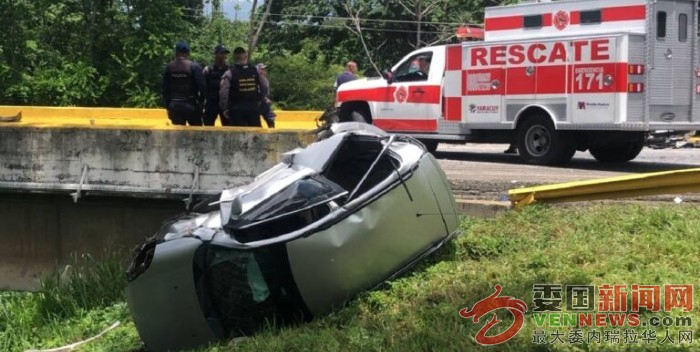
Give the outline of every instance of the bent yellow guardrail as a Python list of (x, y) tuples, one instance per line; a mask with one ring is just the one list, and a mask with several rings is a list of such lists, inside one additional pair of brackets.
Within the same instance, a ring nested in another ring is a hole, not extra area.
[(548, 185), (509, 190), (508, 194), (512, 205), (517, 210), (536, 202), (555, 203), (609, 199), (666, 194), (687, 193), (700, 193), (700, 168), (632, 175)]
[[(165, 109), (125, 108), (108, 108), (98, 107), (94, 108), (82, 107), (57, 107), (35, 106), (0, 106), (0, 116), (13, 116), (21, 112), (23, 120), (11, 124), (22, 126), (47, 127), (45, 128), (72, 126), (102, 126), (153, 129), (168, 129), (171, 125)], [(276, 127), (280, 129), (298, 129), (307, 130), (316, 128), (315, 119), (323, 113), (319, 111), (286, 111), (276, 110)], [(261, 126), (267, 126), (263, 121)], [(220, 126), (219, 120), (216, 124)]]

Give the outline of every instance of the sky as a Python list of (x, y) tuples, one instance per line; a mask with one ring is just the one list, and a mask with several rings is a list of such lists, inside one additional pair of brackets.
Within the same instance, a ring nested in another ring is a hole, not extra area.
[[(248, 0), (223, 0), (223, 9), (225, 17), (233, 20), (236, 19), (246, 21), (249, 19), (250, 13), (252, 6), (252, 1)], [(205, 7), (205, 13), (209, 13), (211, 7), (207, 4)], [(258, 6), (265, 2), (263, 0), (258, 0)], [(240, 8), (238, 11), (235, 8), (237, 3)]]

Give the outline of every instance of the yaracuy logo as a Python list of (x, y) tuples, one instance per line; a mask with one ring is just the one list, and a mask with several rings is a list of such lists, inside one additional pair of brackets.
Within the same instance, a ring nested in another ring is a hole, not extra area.
[[(501, 344), (509, 340), (518, 334), (522, 328), (524, 323), (524, 314), (528, 309), (524, 301), (507, 296), (499, 297), (502, 290), (501, 285), (496, 285), (494, 293), (478, 302), (470, 309), (468, 307), (460, 310), (459, 315), (464, 318), (472, 318), (473, 323), (478, 323), (481, 318), (491, 312), (494, 312), (488, 322), (480, 329), (475, 338), (476, 342), (482, 345), (488, 346)], [(494, 311), (504, 309), (509, 311), (513, 317), (514, 321), (509, 328), (499, 334), (489, 336), (487, 333), (493, 328), (501, 323)]]

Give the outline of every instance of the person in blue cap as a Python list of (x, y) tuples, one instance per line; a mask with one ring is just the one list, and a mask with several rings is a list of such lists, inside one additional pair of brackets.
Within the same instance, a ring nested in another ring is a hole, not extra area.
[(229, 67), (226, 63), (229, 51), (222, 43), (215, 47), (213, 52), (214, 58), (213, 64), (205, 67), (203, 73), (207, 86), (205, 107), (203, 121), (204, 126), (214, 126), (218, 115), (223, 126), (230, 125), (230, 120), (223, 117), (223, 112), (219, 107), (219, 98), (220, 82), (222, 77)]
[(206, 92), (206, 85), (200, 65), (190, 60), (189, 55), (190, 50), (188, 44), (183, 41), (178, 41), (175, 46), (175, 59), (166, 66), (163, 73), (161, 86), (162, 96), (168, 113), (168, 117), (174, 125), (179, 125), (202, 126), (202, 110)]

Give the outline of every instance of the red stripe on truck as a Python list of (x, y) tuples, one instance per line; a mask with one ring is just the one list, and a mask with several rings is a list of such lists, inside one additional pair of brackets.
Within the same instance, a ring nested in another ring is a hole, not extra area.
[(461, 45), (446, 46), (446, 70), (449, 71), (462, 70), (462, 56), (463, 50)]
[(520, 16), (510, 16), (502, 17), (486, 18), (484, 23), (485, 31), (505, 30), (522, 29), (523, 27), (523, 16), (519, 15)]
[(396, 89), (393, 85), (392, 87), (385, 87), (342, 91), (338, 92), (337, 98), (338, 102), (355, 101), (391, 102), (395, 101), (395, 96)]
[[(463, 95), (480, 96), (486, 96), (503, 94), (510, 95), (583, 93), (623, 93), (627, 91), (627, 63), (585, 63), (587, 64), (534, 66), (532, 75), (528, 75), (526, 67), (495, 68), (489, 69), (465, 70), (462, 81)], [(499, 86), (494, 89), (494, 82), (498, 80)], [(608, 85), (608, 75), (613, 81)]]
[[(620, 21), (643, 20), (646, 18), (646, 5), (631, 5), (629, 6), (620, 6), (604, 8), (601, 9), (601, 23)], [(485, 31), (491, 31), (508, 30), (523, 29), (523, 15), (516, 15), (514, 16), (493, 17), (485, 19)], [(570, 11), (570, 24), (575, 25), (580, 24), (580, 11)], [(552, 21), (553, 13), (543, 13), (542, 27), (548, 27), (552, 26)]]
[(398, 119), (386, 119), (379, 117), (373, 119), (373, 124), (382, 129), (389, 131), (401, 131), (434, 132), (437, 130), (437, 120), (432, 119), (430, 120)]
[(462, 97), (446, 97), (443, 102), (445, 111), (444, 114), (445, 120), (450, 121), (462, 121)]
[(624, 21), (633, 20), (642, 20), (646, 19), (646, 9), (645, 5), (636, 5), (632, 6), (625, 6), (605, 8), (602, 9), (601, 18), (602, 22)]
[[(372, 88), (338, 92), (338, 102), (356, 101), (377, 102), (418, 103), (435, 104), (439, 104), (441, 99), (441, 87), (437, 85), (415, 85), (415, 82), (397, 83), (387, 87)], [(401, 87), (406, 87), (405, 94), (396, 94)]]

